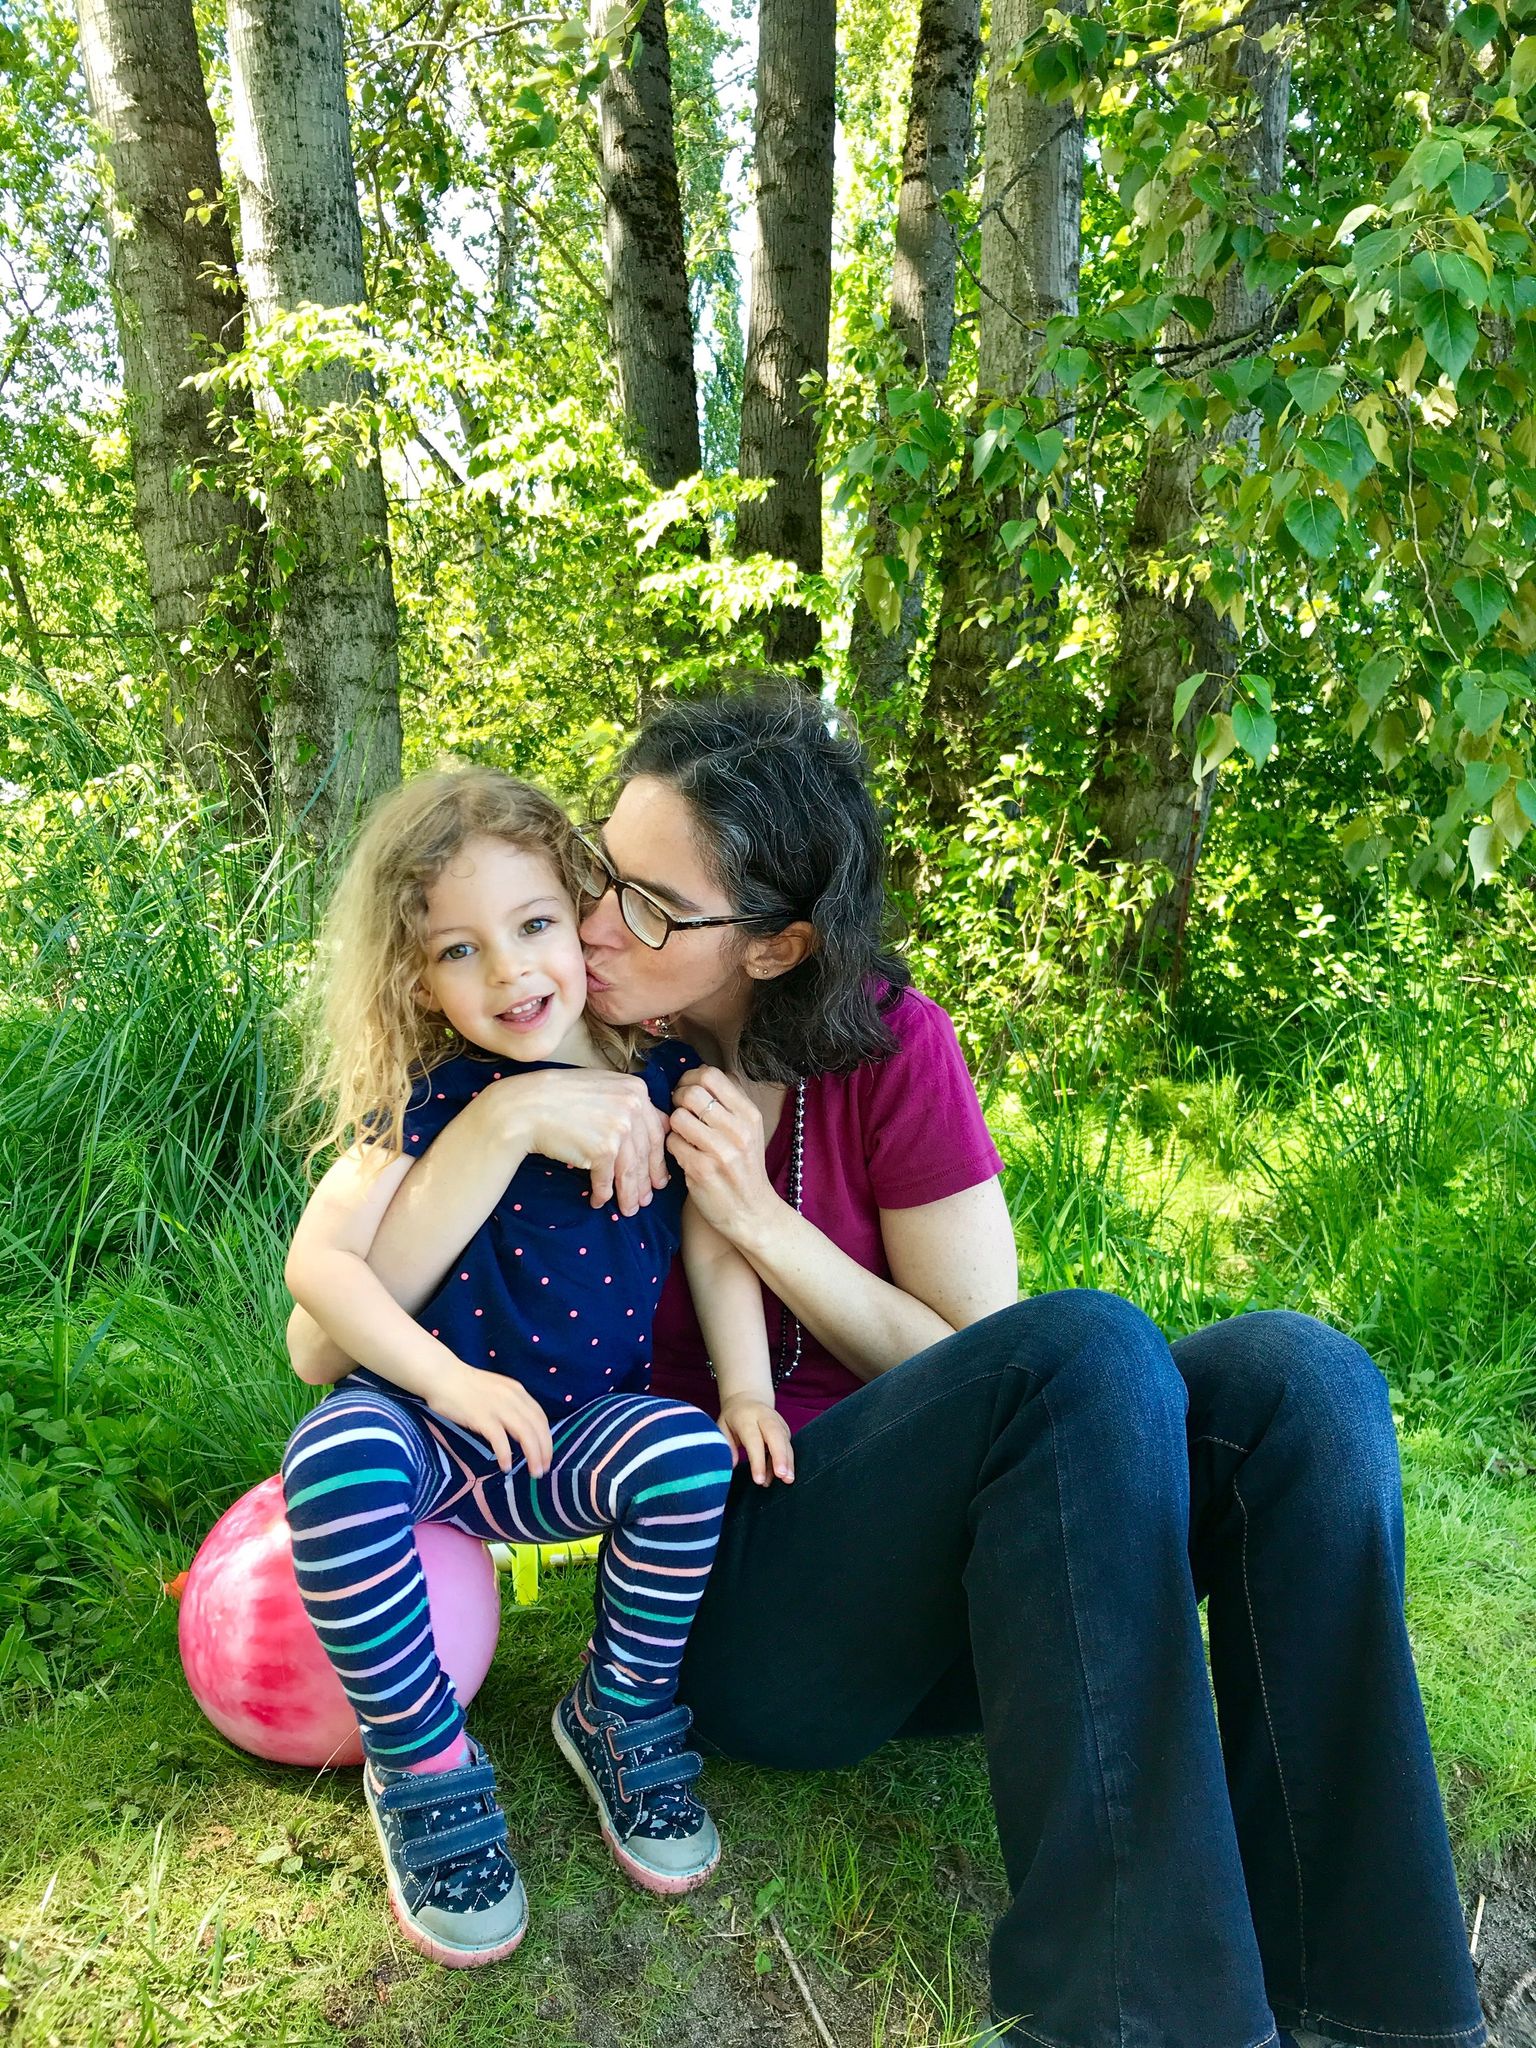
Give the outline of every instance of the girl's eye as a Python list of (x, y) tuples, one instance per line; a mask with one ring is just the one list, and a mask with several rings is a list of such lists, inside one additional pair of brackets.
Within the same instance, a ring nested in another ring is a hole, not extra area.
[(449, 962), (467, 957), (472, 949), (467, 942), (454, 942), (439, 955), (440, 962)]
[(552, 926), (556, 920), (549, 916), (540, 916), (526, 920), (523, 926), (524, 933), (530, 935), (537, 935)]

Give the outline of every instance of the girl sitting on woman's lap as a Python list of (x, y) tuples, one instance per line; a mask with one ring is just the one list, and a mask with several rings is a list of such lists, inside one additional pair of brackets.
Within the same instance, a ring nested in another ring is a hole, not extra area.
[[(554, 1738), (593, 1798), (614, 1857), (635, 1881), (660, 1893), (690, 1890), (716, 1867), (719, 1836), (691, 1789), (700, 1760), (683, 1746), (689, 1715), (675, 1704), (677, 1670), (714, 1554), (735, 1449), (761, 1483), (793, 1476), (788, 1431), (776, 1413), (758, 1281), (743, 1259), (688, 1205), (677, 1177), (625, 1214), (582, 1170), (604, 1147), (610, 1093), (585, 1104), (569, 1072), (547, 1104), (524, 1088), (509, 1111), (523, 1121), (498, 1159), (505, 1193), (413, 1321), (371, 1273), (365, 1259), (390, 1198), (443, 1127), (509, 1069), (634, 1069), (633, 1088), (664, 1110), (693, 1052), (590, 1019), (576, 905), (582, 856), (560, 807), (525, 783), (480, 769), (421, 777), (384, 799), (369, 819), (331, 906), (324, 1040), (310, 1079), (334, 1110), (327, 1137), (344, 1149), (315, 1191), (296, 1229), (286, 1271), (292, 1295), (360, 1365), (294, 1432), (282, 1468), (299, 1591), (362, 1726), (366, 1797), (384, 1850), (393, 1910), (409, 1940), (442, 1963), (471, 1966), (508, 1955), (522, 1937), (528, 1911), (490, 1769), (436, 1656), (413, 1525), (445, 1521), (482, 1538), (530, 1542), (605, 1532), (587, 1671), (554, 1711)], [(721, 1379), (720, 1429), (695, 1407), (649, 1395), (651, 1329), (658, 1296), (679, 1243)]]

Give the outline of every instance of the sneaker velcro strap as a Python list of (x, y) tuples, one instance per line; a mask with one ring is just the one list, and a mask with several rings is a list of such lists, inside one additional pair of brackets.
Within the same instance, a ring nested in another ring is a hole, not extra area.
[(622, 1756), (635, 1750), (676, 1739), (686, 1734), (691, 1721), (691, 1711), (682, 1707), (675, 1707), (664, 1714), (642, 1721), (612, 1726), (612, 1745), (615, 1752)]
[(413, 1876), (438, 1864), (466, 1856), (475, 1851), (507, 1842), (506, 1817), (498, 1810), (457, 1827), (428, 1834), (406, 1841), (397, 1852), (399, 1860)]
[(403, 1775), (387, 1786), (380, 1796), (380, 1804), (391, 1812), (406, 1812), (429, 1807), (438, 1807), (483, 1794), (495, 1794), (496, 1782), (493, 1768), (488, 1764), (478, 1764), (436, 1773)]
[(703, 1770), (702, 1758), (693, 1751), (682, 1751), (670, 1757), (658, 1759), (636, 1766), (626, 1766), (621, 1773), (622, 1784), (626, 1796), (674, 1784), (685, 1784), (697, 1778)]

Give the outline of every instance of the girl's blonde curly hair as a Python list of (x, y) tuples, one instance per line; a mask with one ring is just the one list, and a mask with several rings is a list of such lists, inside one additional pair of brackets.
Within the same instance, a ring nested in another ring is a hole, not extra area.
[[(470, 767), (418, 775), (378, 801), (367, 816), (328, 905), (306, 1008), (305, 1053), (297, 1103), (324, 1105), (324, 1125), (308, 1148), (308, 1160), (366, 1139), (396, 1154), (401, 1148), (401, 1119), (419, 1079), (463, 1047), (452, 1026), (423, 1006), (415, 993), (428, 964), (425, 940), (426, 892), (470, 839), (488, 836), (547, 860), (579, 911), (583, 891), (572, 825), (561, 807), (543, 791), (500, 770)], [(593, 1046), (618, 1070), (629, 1068), (643, 1034), (615, 1029), (588, 1015)]]

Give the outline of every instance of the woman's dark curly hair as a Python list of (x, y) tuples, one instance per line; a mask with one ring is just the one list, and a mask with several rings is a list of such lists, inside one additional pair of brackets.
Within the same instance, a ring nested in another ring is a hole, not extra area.
[(690, 803), (704, 863), (736, 909), (754, 920), (740, 929), (747, 937), (776, 933), (802, 918), (814, 925), (815, 945), (805, 960), (783, 976), (757, 983), (736, 1058), (750, 1079), (783, 1083), (824, 1072), (845, 1072), (888, 1055), (896, 1043), (883, 1014), (911, 977), (889, 940), (882, 826), (868, 786), (866, 756), (856, 737), (830, 732), (823, 704), (792, 685), (775, 685), (708, 699), (673, 702), (649, 719), (620, 761), (619, 782), (643, 775), (668, 783)]

